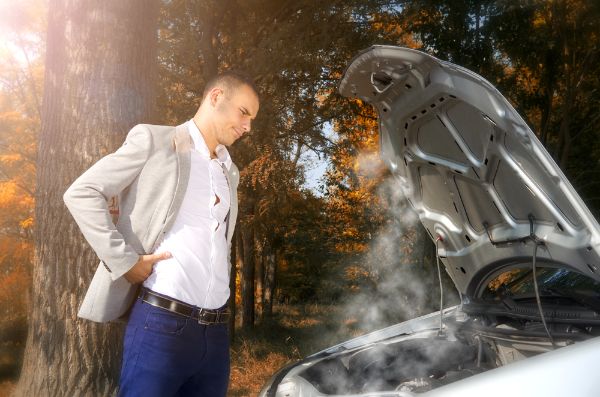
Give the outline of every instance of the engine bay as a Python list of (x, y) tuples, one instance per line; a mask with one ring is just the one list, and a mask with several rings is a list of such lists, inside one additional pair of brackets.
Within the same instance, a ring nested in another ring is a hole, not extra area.
[(297, 374), (313, 385), (320, 393), (328, 395), (343, 395), (390, 391), (417, 393), (423, 393), (468, 377), (529, 357), (571, 344), (573, 340), (565, 337), (554, 339), (554, 348), (548, 339), (540, 336), (529, 336), (519, 330), (502, 323), (483, 333), (480, 327), (464, 326), (455, 329), (448, 327), (443, 334), (438, 329), (419, 332), (411, 335), (403, 335), (348, 351), (333, 354), (313, 364)]

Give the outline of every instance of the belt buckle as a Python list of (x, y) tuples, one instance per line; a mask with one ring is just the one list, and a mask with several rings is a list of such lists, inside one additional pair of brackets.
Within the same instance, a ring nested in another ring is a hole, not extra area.
[(198, 323), (202, 325), (210, 325), (211, 323), (205, 320), (204, 319), (204, 315), (207, 314), (203, 308), (200, 308), (198, 312)]

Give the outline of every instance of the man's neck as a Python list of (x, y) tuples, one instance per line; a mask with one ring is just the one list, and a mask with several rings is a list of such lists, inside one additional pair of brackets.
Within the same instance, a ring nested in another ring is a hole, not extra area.
[(216, 140), (212, 139), (213, 135), (210, 134), (211, 126), (206, 123), (203, 123), (201, 119), (197, 116), (193, 118), (193, 121), (200, 132), (207, 146), (211, 158), (216, 158), (216, 150), (217, 144)]

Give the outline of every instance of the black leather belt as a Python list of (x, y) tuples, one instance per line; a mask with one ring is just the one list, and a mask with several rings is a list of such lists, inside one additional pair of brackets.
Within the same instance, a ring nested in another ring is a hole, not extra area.
[(174, 299), (156, 293), (146, 288), (142, 288), (139, 297), (145, 302), (153, 306), (162, 308), (174, 313), (193, 319), (204, 325), (219, 324), (228, 322), (230, 313), (226, 307), (221, 309), (205, 309), (196, 307)]

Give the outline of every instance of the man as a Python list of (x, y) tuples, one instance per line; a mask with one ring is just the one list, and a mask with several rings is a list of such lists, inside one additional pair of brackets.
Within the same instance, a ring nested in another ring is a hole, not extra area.
[[(231, 240), (237, 214), (237, 186), (239, 174), (225, 147), (230, 145), (249, 131), (259, 108), (259, 101), (254, 84), (243, 75), (227, 72), (209, 81), (204, 90), (202, 103), (193, 119), (177, 127), (137, 125), (129, 133), (122, 147), (99, 161), (76, 180), (64, 195), (64, 200), (86, 239), (101, 260), (79, 312), (80, 317), (101, 322), (115, 320), (130, 310), (125, 337), (119, 396), (225, 396), (229, 375), (229, 348), (227, 331)], [(114, 223), (107, 203), (116, 195), (119, 199), (119, 219)]]

